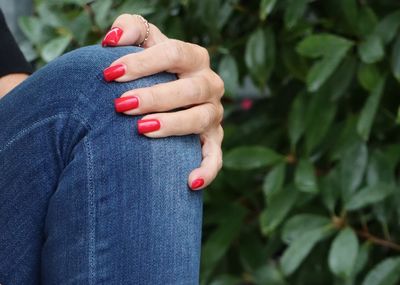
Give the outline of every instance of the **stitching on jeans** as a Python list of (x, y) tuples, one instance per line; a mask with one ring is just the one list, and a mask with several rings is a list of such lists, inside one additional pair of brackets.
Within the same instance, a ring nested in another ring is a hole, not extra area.
[(94, 200), (94, 189), (93, 176), (94, 172), (93, 167), (93, 156), (91, 144), (88, 137), (85, 137), (84, 144), (86, 149), (87, 169), (88, 203), (88, 213), (89, 243), (88, 247), (89, 277), (89, 285), (95, 284), (95, 269), (96, 265), (95, 254), (95, 216), (96, 214)]
[(65, 113), (59, 113), (59, 114), (48, 117), (44, 119), (38, 120), (28, 127), (25, 128), (19, 132), (14, 136), (5, 144), (3, 148), (0, 148), (0, 153), (5, 150), (9, 147), (15, 142), (23, 137), (33, 130), (46, 124), (50, 122), (55, 119), (60, 119), (70, 117), (75, 119), (80, 123), (86, 127), (87, 129), (91, 129), (90, 128), (86, 122), (74, 115), (69, 114)]

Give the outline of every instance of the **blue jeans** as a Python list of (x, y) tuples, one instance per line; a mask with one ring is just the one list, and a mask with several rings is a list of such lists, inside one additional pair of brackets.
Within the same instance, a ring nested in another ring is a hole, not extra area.
[(165, 73), (147, 77), (127, 83), (106, 83), (102, 77), (102, 70), (119, 57), (140, 49), (132, 47), (104, 48), (92, 46), (71, 52), (54, 61), (34, 74), (0, 101), (0, 283), (4, 285), (58, 284), (198, 284), (202, 217), (202, 193), (188, 190), (187, 179), (189, 172), (198, 166), (201, 160), (200, 142), (197, 136), (174, 137), (159, 139), (150, 139), (137, 134), (136, 125), (137, 117), (120, 115), (114, 112), (113, 100), (128, 90), (173, 80), (173, 75)]

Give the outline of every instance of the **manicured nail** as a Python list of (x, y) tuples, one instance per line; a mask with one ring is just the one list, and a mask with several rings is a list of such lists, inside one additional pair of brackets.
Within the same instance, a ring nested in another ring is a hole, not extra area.
[(191, 186), (192, 190), (195, 190), (199, 188), (204, 185), (204, 179), (200, 178), (197, 179), (196, 179), (192, 182)]
[(146, 120), (140, 120), (137, 122), (138, 126), (138, 131), (141, 135), (142, 134), (155, 131), (160, 129), (160, 122), (156, 119), (148, 119)]
[(123, 112), (137, 108), (139, 104), (138, 98), (134, 96), (128, 96), (124, 97), (121, 97), (114, 100), (114, 103), (116, 112)]
[(116, 64), (118, 65), (111, 66), (105, 69), (103, 72), (104, 79), (108, 82), (112, 81), (124, 75), (125, 73), (125, 66), (122, 64)]
[(102, 42), (102, 45), (103, 47), (108, 46), (116, 46), (118, 43), (123, 33), (122, 29), (116, 27), (114, 28), (113, 28), (107, 33)]

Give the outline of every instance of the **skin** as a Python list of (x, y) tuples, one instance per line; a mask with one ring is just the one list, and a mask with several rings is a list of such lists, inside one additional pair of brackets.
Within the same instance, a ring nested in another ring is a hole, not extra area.
[[(200, 178), (204, 179), (204, 185), (198, 189), (208, 186), (215, 178), (222, 166), (222, 154), (221, 145), (223, 137), (223, 130), (221, 126), (223, 115), (223, 108), (220, 100), (224, 93), (224, 84), (222, 80), (210, 67), (210, 58), (207, 50), (200, 46), (166, 37), (156, 26), (150, 23), (150, 35), (143, 45), (145, 50), (139, 53), (135, 53), (124, 56), (113, 62), (110, 66), (122, 64), (126, 67), (126, 73), (114, 81), (125, 82), (163, 71), (176, 73), (179, 79), (173, 82), (159, 84), (148, 88), (144, 88), (128, 91), (120, 96), (136, 96), (139, 100), (139, 108), (125, 112), (126, 115), (148, 114), (142, 119), (156, 119), (160, 120), (161, 128), (157, 131), (144, 134), (149, 137), (156, 138), (176, 135), (199, 134), (202, 144), (202, 153), (203, 159), (200, 167), (192, 171), (189, 176), (188, 182), (190, 187), (193, 181)], [(117, 45), (138, 45), (144, 41), (146, 33), (146, 26), (140, 18), (129, 14), (123, 14), (116, 19), (111, 28), (121, 28), (123, 33)], [(184, 110), (171, 113), (157, 113), (175, 109), (184, 106)]]
[(0, 78), (0, 99), (10, 91), (13, 89), (27, 78), (29, 76), (26, 74), (21, 73), (17, 73), (15, 74), (11, 74), (1, 77)]
[[(131, 90), (120, 96), (136, 96), (139, 100), (139, 108), (125, 112), (126, 115), (148, 114), (142, 119), (156, 119), (160, 121), (161, 128), (157, 131), (143, 134), (148, 137), (157, 138), (179, 135), (199, 134), (202, 145), (202, 162), (199, 168), (193, 169), (188, 178), (189, 187), (197, 179), (203, 179), (204, 183), (198, 190), (208, 186), (215, 178), (222, 166), (222, 154), (221, 145), (223, 137), (223, 130), (221, 126), (223, 115), (223, 108), (220, 100), (224, 93), (224, 84), (222, 80), (210, 67), (210, 58), (206, 49), (197, 45), (177, 40), (167, 38), (156, 26), (150, 23), (150, 33), (143, 46), (145, 50), (139, 53), (135, 53), (124, 56), (113, 62), (110, 66), (121, 64), (125, 65), (126, 74), (114, 81), (124, 82), (160, 72), (165, 71), (178, 74), (178, 80), (172, 82), (160, 84), (147, 88)], [(122, 29), (123, 34), (116, 46), (131, 45), (137, 45), (143, 42), (146, 34), (146, 26), (140, 18), (129, 14), (123, 14), (116, 19), (112, 26)], [(28, 77), (26, 74), (13, 74), (0, 78), (0, 98)], [(182, 108), (176, 112), (164, 113), (173, 109)]]

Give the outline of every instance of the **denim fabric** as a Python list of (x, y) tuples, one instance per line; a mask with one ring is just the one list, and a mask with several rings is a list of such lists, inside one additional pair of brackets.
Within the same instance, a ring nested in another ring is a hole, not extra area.
[(173, 137), (162, 139), (150, 139), (137, 134), (136, 125), (137, 117), (115, 114), (113, 100), (128, 90), (173, 80), (173, 75), (165, 73), (147, 77), (127, 83), (106, 83), (102, 77), (102, 70), (120, 56), (141, 50), (133, 47), (103, 48), (95, 45), (68, 53), (35, 73), (26, 81), (0, 100), (0, 281), (1, 285), (58, 284), (198, 284), (201, 233), (202, 193), (188, 190), (187, 177), (191, 170), (198, 166), (202, 158), (198, 136)]

